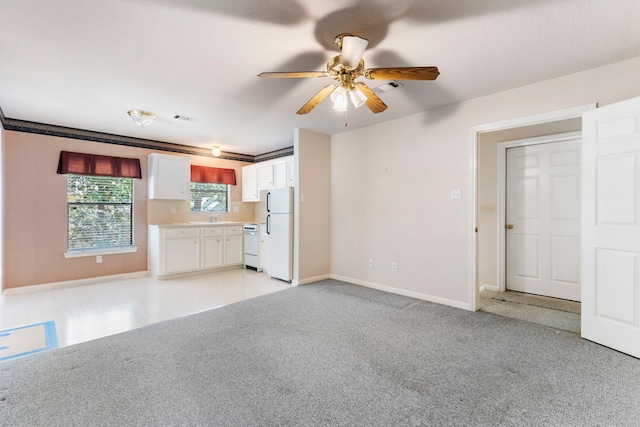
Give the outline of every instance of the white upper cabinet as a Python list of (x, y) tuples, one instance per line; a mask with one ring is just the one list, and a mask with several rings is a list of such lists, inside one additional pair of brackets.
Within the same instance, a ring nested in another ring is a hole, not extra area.
[(274, 188), (274, 164), (271, 162), (265, 162), (265, 164), (259, 164), (259, 181), (258, 179), (259, 185), (259, 190), (265, 190)]
[(250, 165), (242, 167), (242, 175), (243, 179), (242, 184), (243, 201), (246, 202), (260, 201), (260, 191), (278, 188), (294, 187), (293, 156), (289, 156)]
[(295, 187), (295, 183), (294, 164), (294, 156), (290, 156), (286, 158), (287, 176), (287, 186), (290, 187)]
[(251, 165), (242, 167), (242, 198), (243, 202), (252, 202), (259, 201), (258, 182), (258, 169), (257, 165)]
[(167, 199), (188, 200), (189, 196), (190, 168), (190, 160), (185, 157), (153, 153), (149, 155), (149, 184), (148, 199)]
[(279, 161), (274, 163), (273, 167), (274, 175), (274, 188), (284, 188), (288, 186), (287, 167), (287, 161)]

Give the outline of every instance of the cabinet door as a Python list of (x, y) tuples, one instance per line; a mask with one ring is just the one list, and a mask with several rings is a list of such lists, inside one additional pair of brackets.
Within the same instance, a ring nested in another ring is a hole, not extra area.
[(288, 187), (295, 187), (294, 161), (293, 156), (292, 156), (287, 159), (286, 164), (287, 162), (287, 175)]
[(207, 237), (202, 239), (203, 251), (203, 261), (202, 268), (212, 268), (219, 267), (223, 265), (223, 236), (215, 236), (213, 237)]
[(164, 251), (163, 262), (164, 266), (163, 273), (167, 274), (190, 271), (194, 271), (200, 269), (200, 238), (185, 238), (183, 239), (168, 239), (164, 240)]
[(168, 155), (151, 154), (149, 157), (149, 199), (169, 199), (188, 200), (189, 196), (189, 191), (190, 171), (189, 166), (190, 162), (188, 158)]
[(270, 189), (274, 189), (274, 168), (272, 163), (260, 166), (259, 169), (259, 178), (258, 183), (259, 190)]
[(278, 162), (274, 164), (274, 188), (285, 188), (288, 186), (287, 165), (287, 161), (281, 161), (283, 162)]
[(243, 264), (243, 235), (228, 235), (224, 236), (225, 242), (225, 265)]
[(259, 201), (258, 184), (258, 168), (254, 166), (246, 166), (242, 168), (242, 199), (244, 202), (255, 201)]

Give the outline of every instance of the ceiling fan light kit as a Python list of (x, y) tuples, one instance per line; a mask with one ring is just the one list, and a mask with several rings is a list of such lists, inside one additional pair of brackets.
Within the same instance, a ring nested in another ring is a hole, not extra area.
[(333, 103), (333, 108), (337, 111), (346, 111), (348, 105), (347, 90), (343, 87), (336, 87), (331, 94), (330, 98)]
[(349, 96), (351, 101), (356, 108), (359, 108), (366, 103), (367, 99), (367, 98), (358, 88), (354, 88), (349, 91)]
[[(366, 39), (346, 33), (337, 35), (334, 42), (341, 50), (341, 54), (330, 59), (327, 64), (327, 71), (270, 72), (261, 73), (257, 76), (264, 78), (292, 78), (329, 77), (336, 80), (339, 84), (330, 84), (324, 87), (296, 112), (300, 115), (307, 114), (329, 95), (335, 110), (346, 112), (349, 98), (356, 109), (365, 104), (374, 114), (387, 110), (387, 106), (365, 83), (355, 81), (361, 76), (371, 80), (435, 80), (439, 74), (437, 67), (394, 67), (365, 69), (362, 57), (368, 44)], [(400, 85), (396, 83), (396, 87)]]

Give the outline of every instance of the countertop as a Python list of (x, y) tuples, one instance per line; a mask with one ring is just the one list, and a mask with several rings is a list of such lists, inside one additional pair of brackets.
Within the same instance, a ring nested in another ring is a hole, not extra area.
[(224, 226), (231, 226), (244, 225), (246, 222), (224, 221), (214, 222), (198, 221), (194, 221), (196, 222), (180, 223), (167, 224), (163, 224), (149, 225), (151, 226), (161, 228), (191, 227), (201, 227)]

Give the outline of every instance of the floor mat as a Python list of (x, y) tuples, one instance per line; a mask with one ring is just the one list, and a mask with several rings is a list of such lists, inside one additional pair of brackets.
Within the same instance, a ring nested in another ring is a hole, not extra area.
[(6, 360), (51, 349), (58, 347), (58, 343), (55, 325), (54, 321), (48, 321), (46, 322), (10, 329), (0, 331), (0, 361)]

